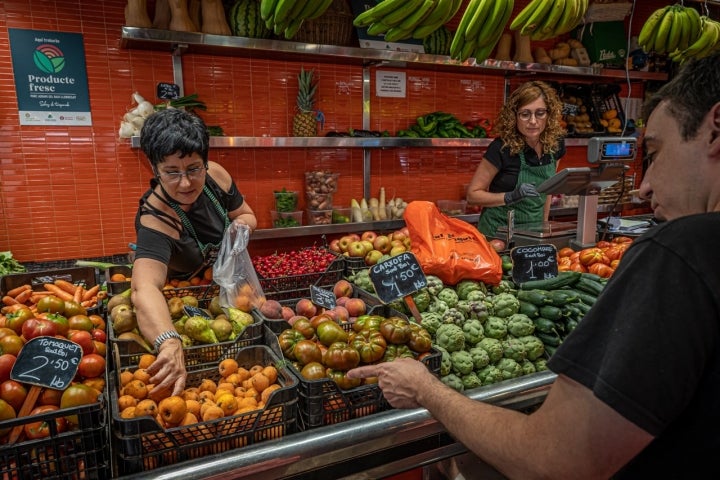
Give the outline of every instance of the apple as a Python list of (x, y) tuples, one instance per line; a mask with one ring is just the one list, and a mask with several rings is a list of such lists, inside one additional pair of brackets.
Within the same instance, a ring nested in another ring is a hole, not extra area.
[(373, 245), (374, 249), (379, 251), (382, 253), (388, 253), (392, 247), (390, 243), (390, 238), (385, 235), (378, 235), (374, 241), (373, 240)]
[(338, 245), (341, 251), (343, 252), (347, 252), (349, 248), (349, 245), (354, 241), (356, 241), (349, 235), (345, 235), (338, 240)]
[(362, 241), (352, 241), (348, 247), (348, 251), (347, 252), (350, 257), (364, 257), (366, 253), (366, 248)]
[(392, 240), (401, 240), (401, 241), (408, 237), (402, 230), (397, 230), (392, 233)]
[(345, 308), (347, 309), (349, 317), (357, 317), (363, 315), (367, 312), (367, 306), (364, 300), (357, 298), (349, 298), (345, 304)]
[(329, 243), (328, 248), (332, 251), (336, 253), (342, 253), (342, 250), (340, 246), (340, 240), (338, 239), (334, 239)]
[(391, 257), (404, 253), (408, 250), (403, 246), (396, 246), (391, 249), (390, 254)]
[(403, 240), (398, 239), (394, 239), (390, 242), (391, 248), (391, 249), (394, 247), (405, 247)]
[(313, 304), (311, 300), (306, 298), (301, 298), (297, 303), (295, 309), (296, 314), (310, 318), (317, 314), (317, 305)]
[(294, 316), (295, 316), (295, 312), (291, 307), (287, 306), (283, 306), (282, 309), (282, 315), (283, 319), (287, 321), (288, 320)]
[(373, 240), (379, 235), (373, 231), (364, 231), (361, 236), (361, 240), (366, 240), (371, 242), (375, 241)]
[(336, 299), (342, 297), (348, 297), (352, 296), (353, 292), (353, 286), (348, 280), (342, 279), (337, 281), (334, 285), (332, 290), (334, 295)]
[(353, 241), (360, 241), (362, 240), (361, 236), (356, 233), (351, 233), (347, 235), (350, 236)]
[(364, 248), (366, 254), (375, 249), (372, 242), (368, 240), (361, 240), (361, 242)]
[(371, 266), (375, 265), (378, 261), (382, 258), (383, 254), (380, 250), (373, 249), (365, 255), (365, 261), (366, 265)]
[(408, 251), (411, 250), (411, 241), (410, 237), (406, 237), (403, 241), (404, 246), (405, 246)]

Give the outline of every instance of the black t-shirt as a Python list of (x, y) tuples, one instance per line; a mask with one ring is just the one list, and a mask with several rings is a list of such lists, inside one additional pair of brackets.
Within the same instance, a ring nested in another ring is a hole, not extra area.
[[(493, 140), (489, 145), (484, 155), (485, 158), (498, 169), (498, 173), (493, 179), (489, 187), (489, 191), (493, 193), (511, 191), (516, 187), (521, 164), (519, 155), (510, 155), (509, 147), (503, 147), (503, 143), (502, 139), (498, 137)], [(546, 165), (551, 163), (553, 160), (558, 160), (565, 155), (566, 149), (564, 139), (560, 139), (558, 151), (554, 155), (544, 154), (540, 158), (534, 149), (527, 145), (524, 151), (526, 163), (532, 166)]]
[(708, 472), (703, 478), (719, 478), (720, 464), (716, 456), (720, 453), (720, 250), (717, 245), (720, 235), (720, 212), (685, 217), (657, 226), (635, 241), (624, 255), (619, 267), (590, 311), (549, 360), (550, 370), (563, 374), (593, 390), (595, 396), (629, 420), (656, 437), (649, 446), (619, 472), (615, 478), (690, 478), (696, 472)]
[[(162, 216), (142, 207), (157, 184), (157, 179), (151, 179), (151, 187), (141, 198), (135, 222), (137, 236), (135, 258), (151, 258), (162, 262), (168, 265), (168, 278), (181, 278), (195, 271), (200, 267), (204, 260), (202, 253), (194, 237), (184, 227), (180, 232), (180, 238), (176, 240), (169, 236), (152, 229), (142, 226), (140, 219), (143, 214), (155, 215), (162, 219)], [(203, 192), (186, 214), (196, 233), (199, 240), (205, 244), (219, 244), (224, 234), (225, 228), (225, 218), (221, 217), (211, 199)], [(228, 192), (223, 191), (211, 177), (207, 175), (206, 184), (226, 211), (231, 211), (241, 207), (244, 199), (233, 182)]]

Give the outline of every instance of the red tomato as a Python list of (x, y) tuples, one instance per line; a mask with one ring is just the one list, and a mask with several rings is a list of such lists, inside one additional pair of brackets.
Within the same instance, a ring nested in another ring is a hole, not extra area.
[(588, 272), (601, 276), (599, 277), (608, 278), (613, 274), (613, 269), (609, 265), (602, 263), (593, 263), (588, 268)]
[(7, 380), (0, 384), (0, 398), (12, 406), (16, 412), (19, 412), (27, 396), (27, 390), (23, 384), (14, 380)]
[(85, 330), (69, 330), (68, 335), (68, 339), (80, 345), (84, 354), (94, 353), (94, 347), (93, 340), (92, 336), (90, 332)]
[(558, 260), (558, 267), (564, 266), (565, 267), (571, 267), (569, 266), (573, 263), (572, 262), (569, 257), (565, 256), (567, 257), (560, 257)]
[(321, 363), (317, 362), (310, 362), (303, 367), (300, 373), (301, 373), (302, 377), (308, 380), (314, 380), (328, 377), (326, 374), (326, 369)]
[(104, 330), (98, 329), (99, 328), (95, 328), (91, 331), (92, 339), (100, 342), (105, 343), (107, 338), (107, 335)]
[(570, 265), (570, 270), (572, 271), (576, 271), (580, 272), (587, 273), (588, 270), (585, 266), (578, 262), (575, 262)]
[[(51, 433), (51, 429), (50, 425), (53, 420), (42, 420), (25, 424), (24, 428), (25, 434), (28, 439), (33, 439), (49, 437)], [(31, 411), (30, 416), (37, 415), (59, 410), (59, 407), (52, 405), (44, 405), (35, 408)], [(67, 421), (63, 416), (59, 415), (54, 419), (56, 427), (56, 432), (61, 433), (65, 431), (67, 427)]]
[(603, 252), (600, 248), (594, 247), (590, 247), (580, 251), (579, 259), (580, 263), (586, 266), (589, 266), (595, 263), (602, 262), (604, 256)]
[(16, 360), (16, 356), (8, 353), (0, 355), (0, 383), (4, 382), (10, 379), (10, 373), (14, 364)]
[(22, 335), (27, 341), (33, 338), (41, 336), (52, 336), (56, 335), (57, 331), (56, 325), (52, 321), (44, 319), (32, 318), (25, 321), (22, 326)]
[(95, 314), (90, 314), (89, 317), (94, 327), (94, 328), (99, 329), (104, 331), (106, 326), (106, 323), (102, 316)]
[(621, 258), (625, 251), (626, 250), (622, 248), (612, 247), (605, 250), (605, 254), (610, 261), (611, 262), (614, 260), (618, 260)]
[(629, 237), (625, 236), (617, 236), (612, 239), (612, 242), (621, 244), (628, 243), (632, 243), (633, 239)]
[(11, 329), (18, 335), (22, 335), (22, 327), (25, 322), (26, 321), (35, 317), (34, 313), (28, 308), (21, 308), (15, 312), (9, 313), (6, 317), (6, 327)]
[(558, 253), (559, 257), (569, 257), (576, 252), (575, 251), (570, 247), (565, 247), (560, 249)]
[(84, 378), (89, 378), (102, 376), (104, 374), (106, 362), (104, 357), (95, 353), (91, 353), (83, 356), (80, 361), (78, 367), (78, 374)]

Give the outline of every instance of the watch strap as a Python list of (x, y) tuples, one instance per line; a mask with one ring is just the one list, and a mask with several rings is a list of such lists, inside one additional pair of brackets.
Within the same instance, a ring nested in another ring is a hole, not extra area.
[(167, 340), (172, 338), (176, 338), (182, 342), (182, 337), (177, 331), (173, 330), (168, 330), (163, 332), (157, 336), (154, 342), (154, 347), (156, 351), (159, 351), (161, 345)]

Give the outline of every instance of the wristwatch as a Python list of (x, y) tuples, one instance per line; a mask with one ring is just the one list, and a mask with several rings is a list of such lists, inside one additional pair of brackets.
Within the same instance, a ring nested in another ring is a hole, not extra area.
[(157, 336), (154, 342), (154, 346), (155, 350), (159, 352), (160, 346), (167, 340), (172, 338), (176, 338), (182, 342), (182, 337), (177, 331), (173, 330), (168, 330), (164, 332)]

